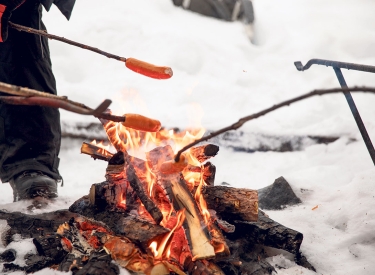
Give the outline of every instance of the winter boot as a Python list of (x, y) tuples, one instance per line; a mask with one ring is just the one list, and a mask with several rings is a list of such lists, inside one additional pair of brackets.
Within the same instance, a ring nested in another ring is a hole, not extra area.
[(14, 202), (21, 200), (27, 199), (31, 199), (38, 196), (48, 198), (54, 198), (58, 196), (57, 189), (57, 181), (51, 178), (43, 173), (39, 171), (25, 171), (25, 172), (15, 177), (9, 182), (13, 190)]

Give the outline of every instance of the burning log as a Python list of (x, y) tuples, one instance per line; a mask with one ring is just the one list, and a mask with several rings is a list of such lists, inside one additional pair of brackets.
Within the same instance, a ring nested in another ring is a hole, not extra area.
[(84, 216), (94, 220), (102, 222), (107, 225), (109, 229), (113, 231), (114, 234), (121, 236), (125, 236), (135, 242), (140, 243), (147, 243), (151, 239), (156, 238), (169, 232), (169, 230), (161, 226), (154, 224), (130, 214), (121, 212), (116, 212), (104, 209), (99, 209), (94, 205), (89, 202), (88, 196), (84, 196), (72, 204), (69, 209), (71, 212), (78, 213)]
[(126, 166), (126, 170), (125, 168), (127, 180), (142, 202), (148, 212), (152, 217), (157, 224), (159, 224), (163, 220), (163, 216), (160, 210), (151, 199), (148, 195), (143, 186), (136, 173), (130, 157), (127, 153), (124, 153), (124, 155)]
[(216, 156), (219, 150), (219, 146), (212, 144), (207, 144), (205, 145), (194, 147), (190, 149), (190, 153), (201, 163), (205, 162), (207, 160), (212, 157)]
[(165, 162), (171, 160), (173, 160), (174, 154), (172, 147), (170, 145), (166, 145), (168, 146), (157, 147), (150, 151), (146, 153), (146, 156), (147, 160), (155, 170), (159, 170), (161, 165)]
[(209, 209), (212, 209), (216, 211), (222, 219), (231, 222), (237, 220), (253, 222), (258, 220), (258, 195), (256, 190), (247, 189), (241, 188), (234, 188), (222, 186), (205, 186), (202, 191), (202, 193)]
[(96, 159), (105, 160), (103, 161), (108, 161), (112, 158), (113, 154), (106, 150), (107, 149), (102, 148), (90, 143), (83, 142), (82, 146), (81, 147), (81, 153), (89, 155), (93, 158)]
[(193, 257), (194, 260), (200, 259), (211, 258), (215, 256), (215, 252), (213, 247), (210, 242), (209, 233), (202, 217), (194, 199), (191, 194), (184, 180), (179, 174), (178, 177), (175, 177), (170, 180), (169, 185), (165, 187), (169, 192), (170, 199), (174, 206), (175, 210), (186, 209), (186, 219), (184, 223), (185, 232), (188, 239)]

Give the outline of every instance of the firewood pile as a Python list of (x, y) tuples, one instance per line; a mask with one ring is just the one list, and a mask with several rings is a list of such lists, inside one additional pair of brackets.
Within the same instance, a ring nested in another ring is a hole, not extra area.
[[(144, 159), (133, 156), (128, 152), (135, 143), (141, 143), (149, 138), (146, 133), (133, 131), (125, 133), (112, 121), (101, 120), (109, 138), (117, 153), (112, 153), (100, 146), (89, 143), (82, 143), (81, 152), (109, 163), (105, 173), (106, 181), (92, 185), (88, 194), (71, 205), (69, 209), (40, 215), (0, 212), (0, 219), (6, 219), (10, 228), (1, 238), (6, 245), (11, 242), (15, 233), (25, 238), (32, 238), (39, 254), (27, 255), (26, 266), (18, 266), (13, 263), (4, 263), (4, 271), (22, 270), (28, 273), (48, 267), (62, 271), (70, 271), (74, 274), (119, 274), (118, 265), (126, 269), (132, 274), (160, 275), (169, 274), (191, 274), (195, 275), (222, 274), (232, 275), (243, 274), (271, 274), (275, 269), (264, 259), (270, 256), (269, 247), (283, 250), (294, 256), (297, 263), (313, 269), (299, 251), (303, 237), (301, 233), (286, 227), (272, 220), (263, 212), (258, 209), (258, 192), (255, 190), (215, 185), (215, 166), (208, 160), (218, 153), (219, 147), (211, 143), (194, 147), (182, 155), (179, 162), (174, 162), (174, 151), (171, 146), (165, 142), (170, 134), (159, 133), (159, 146), (146, 152)], [(7, 262), (1, 258), (16, 252), (7, 251), (0, 255), (0, 261)], [(186, 133), (182, 133), (178, 136), (181, 140)]]

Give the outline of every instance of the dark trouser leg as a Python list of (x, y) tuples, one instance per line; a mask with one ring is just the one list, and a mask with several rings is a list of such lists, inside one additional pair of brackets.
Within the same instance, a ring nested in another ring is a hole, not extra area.
[[(58, 157), (61, 139), (60, 118), (59, 111), (53, 108), (36, 106), (23, 106), (9, 105), (0, 103), (0, 177), (2, 182), (7, 182), (16, 175), (26, 170), (39, 170), (56, 179), (61, 179), (58, 170), (59, 159)], [(32, 88), (51, 93), (56, 93), (53, 74), (50, 65), (44, 61), (36, 61), (31, 64), (25, 64), (21, 74), (19, 69), (17, 79), (9, 79), (9, 83)], [(2, 74), (1, 70), (10, 67), (5, 65), (0, 67), (0, 78)], [(2, 81), (7, 82), (6, 80), (0, 79)]]
[[(21, 106), (9, 105), (0, 103), (0, 178), (2, 182), (7, 182), (18, 174), (28, 170), (36, 170), (41, 171), (55, 179), (61, 179), (58, 170), (61, 134), (59, 110), (53, 108), (36, 106)], [(47, 38), (15, 30), (10, 28), (8, 40), (0, 45), (0, 81), (49, 93), (56, 94), (56, 85), (49, 54), (48, 42)], [(27, 1), (13, 13), (11, 20), (15, 23), (39, 29), (46, 29), (41, 21), (42, 15), (42, 8), (38, 1)]]

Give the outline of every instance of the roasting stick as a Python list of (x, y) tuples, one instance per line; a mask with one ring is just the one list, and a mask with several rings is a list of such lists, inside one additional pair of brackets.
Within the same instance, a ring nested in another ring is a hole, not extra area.
[(9, 26), (19, 31), (27, 32), (46, 37), (50, 39), (56, 40), (81, 48), (103, 55), (109, 58), (115, 59), (125, 63), (125, 66), (129, 69), (137, 73), (147, 76), (151, 78), (160, 79), (168, 79), (173, 76), (173, 72), (170, 67), (162, 66), (158, 66), (133, 58), (127, 58), (118, 56), (101, 50), (97, 48), (93, 47), (64, 38), (56, 35), (50, 34), (43, 30), (37, 30), (32, 28), (9, 22)]
[(355, 87), (351, 88), (345, 88), (323, 89), (318, 89), (279, 103), (261, 111), (245, 117), (241, 118), (237, 122), (233, 124), (211, 133), (208, 135), (194, 141), (179, 150), (175, 156), (173, 161), (168, 161), (162, 164), (162, 172), (166, 174), (172, 174), (176, 172), (176, 170), (181, 169), (181, 172), (184, 168), (183, 164), (185, 161), (182, 154), (183, 152), (200, 143), (206, 141), (223, 133), (231, 130), (235, 130), (243, 126), (247, 122), (254, 119), (258, 118), (266, 114), (276, 110), (283, 107), (288, 106), (293, 103), (315, 96), (320, 95), (318, 96), (324, 95), (345, 92), (359, 92), (370, 93), (375, 94), (375, 88), (371, 87)]
[(64, 96), (60, 96), (18, 86), (0, 82), (0, 91), (14, 96), (0, 96), (0, 101), (10, 104), (17, 105), (34, 105), (51, 107), (64, 109), (68, 111), (84, 115), (92, 115), (98, 118), (110, 120), (115, 122), (119, 122), (126, 127), (147, 132), (157, 132), (161, 127), (160, 121), (136, 114), (125, 114), (122, 116), (116, 116), (109, 113), (105, 112), (111, 103), (112, 101), (108, 99), (104, 100), (96, 109), (92, 109), (83, 104), (69, 100)]

